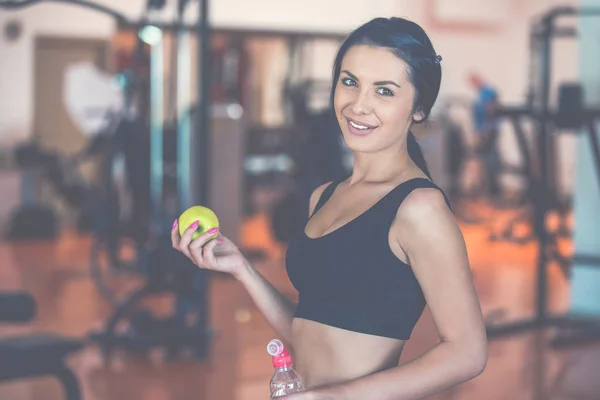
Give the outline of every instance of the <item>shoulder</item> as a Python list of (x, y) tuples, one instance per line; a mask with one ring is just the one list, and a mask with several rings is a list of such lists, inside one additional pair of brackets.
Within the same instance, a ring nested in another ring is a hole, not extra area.
[(419, 188), (410, 193), (398, 208), (396, 216), (392, 224), (390, 232), (394, 240), (397, 244), (410, 259), (418, 255), (443, 252), (450, 248), (461, 248), (465, 246), (461, 231), (447, 203), (443, 194), (439, 189), (431, 188)]
[(334, 182), (330, 181), (317, 187), (312, 193), (310, 197), (309, 204), (309, 216), (312, 215), (317, 204), (323, 193), (328, 186)]
[(397, 231), (412, 232), (425, 230), (436, 229), (445, 224), (455, 224), (455, 219), (441, 190), (434, 188), (419, 188), (412, 191), (399, 206), (396, 215), (394, 226)]

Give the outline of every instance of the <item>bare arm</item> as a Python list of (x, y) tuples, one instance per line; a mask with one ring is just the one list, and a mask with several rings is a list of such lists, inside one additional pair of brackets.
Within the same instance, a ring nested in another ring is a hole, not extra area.
[[(257, 271), (240, 252), (235, 244), (221, 234), (217, 240), (209, 240), (216, 232), (209, 232), (199, 236), (195, 240), (191, 240), (195, 230), (195, 226), (189, 227), (180, 238), (175, 222), (171, 234), (173, 247), (183, 253), (197, 265), (202, 268), (228, 273), (235, 277), (245, 288), (260, 311), (274, 330), (286, 341), (291, 341), (292, 333), (292, 322), (297, 304), (285, 296)], [(309, 209), (311, 214), (326, 184), (315, 190), (311, 196)]]
[(248, 262), (242, 274), (237, 277), (251, 297), (259, 310), (264, 316), (273, 329), (286, 341), (290, 342), (292, 337), (292, 322), (297, 304), (293, 301), (284, 295), (256, 270)]
[(473, 378), (482, 372), (487, 362), (487, 339), (479, 304), (473, 284), (463, 237), (441, 194), (435, 189), (420, 189), (409, 195), (400, 208), (391, 230), (401, 250), (405, 253), (422, 288), (441, 340), (438, 344), (418, 358), (400, 366), (343, 384), (319, 389), (287, 397), (291, 400), (371, 400), (406, 400), (421, 399)]
[[(287, 341), (291, 341), (292, 333), (292, 323), (297, 303), (286, 297), (278, 290), (254, 268), (247, 262), (244, 268), (237, 278), (243, 285), (260, 311), (265, 317), (271, 326)], [(320, 196), (327, 185), (322, 185), (311, 194), (309, 206), (309, 217), (313, 211)]]

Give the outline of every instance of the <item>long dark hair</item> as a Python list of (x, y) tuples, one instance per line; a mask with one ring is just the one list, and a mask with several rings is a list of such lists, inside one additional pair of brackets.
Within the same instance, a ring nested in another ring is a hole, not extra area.
[[(415, 90), (415, 96), (412, 113), (421, 113), (423, 119), (415, 123), (421, 123), (428, 117), (439, 93), (441, 81), (441, 57), (438, 57), (428, 36), (420, 26), (413, 22), (402, 18), (394, 17), (390, 18), (376, 18), (354, 30), (345, 40), (339, 49), (334, 63), (333, 82), (330, 98), (330, 102), (333, 110), (335, 89), (340, 75), (342, 60), (350, 48), (357, 45), (367, 45), (388, 48), (408, 65), (408, 77)], [(407, 141), (407, 150), (413, 162), (431, 179), (430, 173), (423, 153), (413, 133), (409, 131)]]

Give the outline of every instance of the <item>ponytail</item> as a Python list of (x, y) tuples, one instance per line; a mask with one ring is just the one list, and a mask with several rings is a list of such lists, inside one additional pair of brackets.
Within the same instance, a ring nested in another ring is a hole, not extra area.
[(407, 140), (407, 147), (409, 155), (412, 160), (426, 175), (431, 181), (432, 179), (424, 155), (413, 133), (409, 130)]

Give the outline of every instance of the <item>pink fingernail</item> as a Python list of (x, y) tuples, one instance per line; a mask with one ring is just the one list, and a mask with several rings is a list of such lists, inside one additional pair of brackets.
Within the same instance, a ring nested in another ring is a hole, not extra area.
[(173, 223), (172, 228), (172, 229), (176, 229), (174, 228), (176, 227), (178, 223), (178, 219), (176, 218)]
[(195, 229), (198, 227), (199, 223), (199, 221), (196, 221), (192, 224), (191, 224), (190, 228)]
[(218, 232), (220, 228), (216, 227), (218, 228), (214, 228), (208, 231), (208, 233), (214, 234), (214, 233)]

